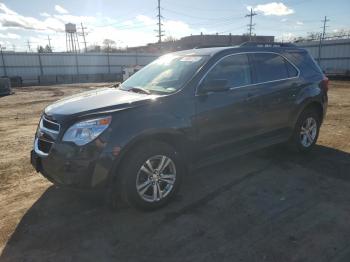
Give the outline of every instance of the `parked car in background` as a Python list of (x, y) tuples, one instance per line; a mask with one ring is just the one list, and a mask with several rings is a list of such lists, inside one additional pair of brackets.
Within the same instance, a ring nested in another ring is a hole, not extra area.
[(47, 107), (42, 114), (36, 134), (31, 159), (34, 167), (56, 185), (81, 189), (91, 189), (117, 193), (128, 203), (138, 208), (153, 209), (163, 206), (175, 195), (189, 166), (203, 165), (278, 143), (287, 143), (300, 152), (310, 151), (316, 142), (327, 107), (328, 80), (306, 50), (291, 45), (277, 44), (264, 45), (251, 43), (237, 47), (193, 49), (164, 55), (136, 73), (116, 88), (94, 90), (63, 99)]

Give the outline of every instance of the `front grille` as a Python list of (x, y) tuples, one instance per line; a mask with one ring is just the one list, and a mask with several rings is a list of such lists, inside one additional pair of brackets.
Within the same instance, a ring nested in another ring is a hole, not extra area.
[(49, 153), (59, 134), (60, 130), (60, 126), (57, 122), (52, 119), (47, 119), (50, 117), (43, 115), (40, 121), (38, 130), (37, 131), (34, 146), (35, 152), (43, 157), (47, 156)]
[(59, 132), (60, 128), (60, 125), (54, 121), (46, 119), (43, 115), (42, 122), (42, 126), (47, 129), (55, 132)]
[(38, 149), (42, 152), (48, 154), (50, 150), (53, 143), (45, 140), (39, 139), (38, 140)]

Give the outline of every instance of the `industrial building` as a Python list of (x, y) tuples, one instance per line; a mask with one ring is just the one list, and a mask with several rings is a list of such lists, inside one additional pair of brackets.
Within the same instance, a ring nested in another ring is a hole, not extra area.
[[(178, 40), (168, 41), (162, 42), (161, 45), (158, 43), (152, 43), (145, 46), (136, 47), (130, 48), (127, 50), (139, 52), (156, 53), (160, 50), (163, 52), (169, 52), (182, 50), (191, 49), (198, 47), (215, 46), (228, 46), (239, 45), (250, 40), (248, 35), (234, 35), (230, 34), (226, 35), (212, 34), (208, 35), (204, 34), (199, 35), (192, 35), (184, 37)], [(274, 42), (274, 36), (252, 36), (251, 41), (262, 42)]]

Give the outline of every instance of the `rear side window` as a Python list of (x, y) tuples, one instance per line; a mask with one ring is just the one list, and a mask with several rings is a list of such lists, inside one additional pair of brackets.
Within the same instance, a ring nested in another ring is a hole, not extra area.
[(285, 64), (287, 68), (289, 78), (290, 77), (296, 77), (298, 75), (298, 71), (296, 69), (291, 63), (286, 60), (285, 59)]
[(228, 81), (228, 87), (237, 87), (252, 84), (251, 75), (251, 68), (249, 63), (247, 54), (239, 54), (235, 55), (229, 56), (223, 59), (210, 71), (206, 77), (205, 81), (217, 80), (219, 79), (223, 80), (223, 79)]
[(281, 56), (277, 54), (269, 53), (256, 53), (252, 55), (255, 68), (256, 82), (257, 83), (272, 81), (277, 80), (284, 79), (297, 76), (298, 72), (297, 71), (292, 64), (289, 63), (286, 59)]

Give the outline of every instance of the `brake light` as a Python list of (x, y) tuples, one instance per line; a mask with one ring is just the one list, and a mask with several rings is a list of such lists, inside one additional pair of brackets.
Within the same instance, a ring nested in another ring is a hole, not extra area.
[(323, 79), (321, 82), (321, 87), (327, 94), (329, 87), (329, 80), (325, 75)]

